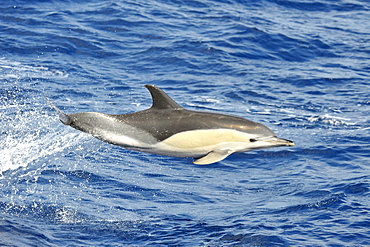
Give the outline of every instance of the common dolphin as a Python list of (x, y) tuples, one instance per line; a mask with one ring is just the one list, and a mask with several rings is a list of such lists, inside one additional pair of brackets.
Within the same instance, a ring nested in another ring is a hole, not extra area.
[(120, 146), (127, 149), (168, 156), (198, 158), (192, 163), (203, 165), (214, 163), (222, 160), (231, 154), (237, 152), (243, 152), (281, 146), (294, 146), (293, 142), (289, 140), (278, 138), (275, 133), (265, 126), (261, 124), (239, 117), (215, 113), (211, 113), (188, 110), (182, 107), (159, 88), (153, 85), (144, 85), (151, 93), (153, 103), (151, 108), (134, 113), (115, 115), (93, 112), (67, 114), (55, 107), (59, 114), (59, 118), (62, 123), (89, 134), (105, 142)]

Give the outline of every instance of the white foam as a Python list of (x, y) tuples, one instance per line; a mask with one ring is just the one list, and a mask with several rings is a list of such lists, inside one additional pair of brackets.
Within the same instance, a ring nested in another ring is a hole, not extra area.
[(329, 114), (324, 114), (324, 115), (308, 117), (308, 121), (313, 122), (320, 122), (328, 124), (337, 126), (338, 125), (354, 125), (357, 123), (353, 123), (349, 122), (351, 119), (334, 116), (330, 116)]

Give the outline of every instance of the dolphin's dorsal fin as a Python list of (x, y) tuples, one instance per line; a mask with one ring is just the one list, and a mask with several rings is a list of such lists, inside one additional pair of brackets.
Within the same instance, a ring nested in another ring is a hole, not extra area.
[(182, 109), (182, 107), (171, 98), (163, 91), (159, 88), (153, 85), (145, 85), (145, 86), (150, 92), (152, 97), (153, 103), (151, 109)]

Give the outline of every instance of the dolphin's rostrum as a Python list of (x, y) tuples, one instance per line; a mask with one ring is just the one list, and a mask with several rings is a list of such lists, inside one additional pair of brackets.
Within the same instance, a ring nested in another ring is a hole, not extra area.
[(281, 146), (293, 146), (294, 142), (279, 138), (270, 129), (263, 125), (243, 118), (222, 114), (193, 111), (184, 109), (159, 88), (152, 85), (145, 85), (152, 95), (153, 105), (149, 109), (134, 113), (118, 115), (113, 115), (94, 112), (88, 112), (72, 114), (66, 114), (57, 108), (61, 122), (74, 128), (90, 134), (103, 141), (129, 149), (168, 156), (200, 158), (194, 161), (195, 164), (211, 164), (222, 160), (231, 154), (237, 152), (243, 152)]

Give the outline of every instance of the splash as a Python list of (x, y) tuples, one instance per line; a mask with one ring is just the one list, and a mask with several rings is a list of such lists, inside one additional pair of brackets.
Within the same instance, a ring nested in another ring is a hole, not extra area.
[(18, 62), (10, 62), (0, 57), (0, 79), (3, 83), (0, 86), (0, 158), (0, 178), (3, 177), (3, 173), (8, 170), (12, 170), (27, 166), (40, 160), (48, 156), (54, 155), (78, 143), (79, 139), (85, 138), (80, 133), (76, 134), (67, 130), (59, 130), (58, 125), (57, 114), (49, 115), (50, 110), (46, 101), (42, 94), (42, 85), (39, 84), (41, 78), (48, 78), (65, 77), (68, 75), (63, 72), (49, 69), (45, 67), (24, 65)]

